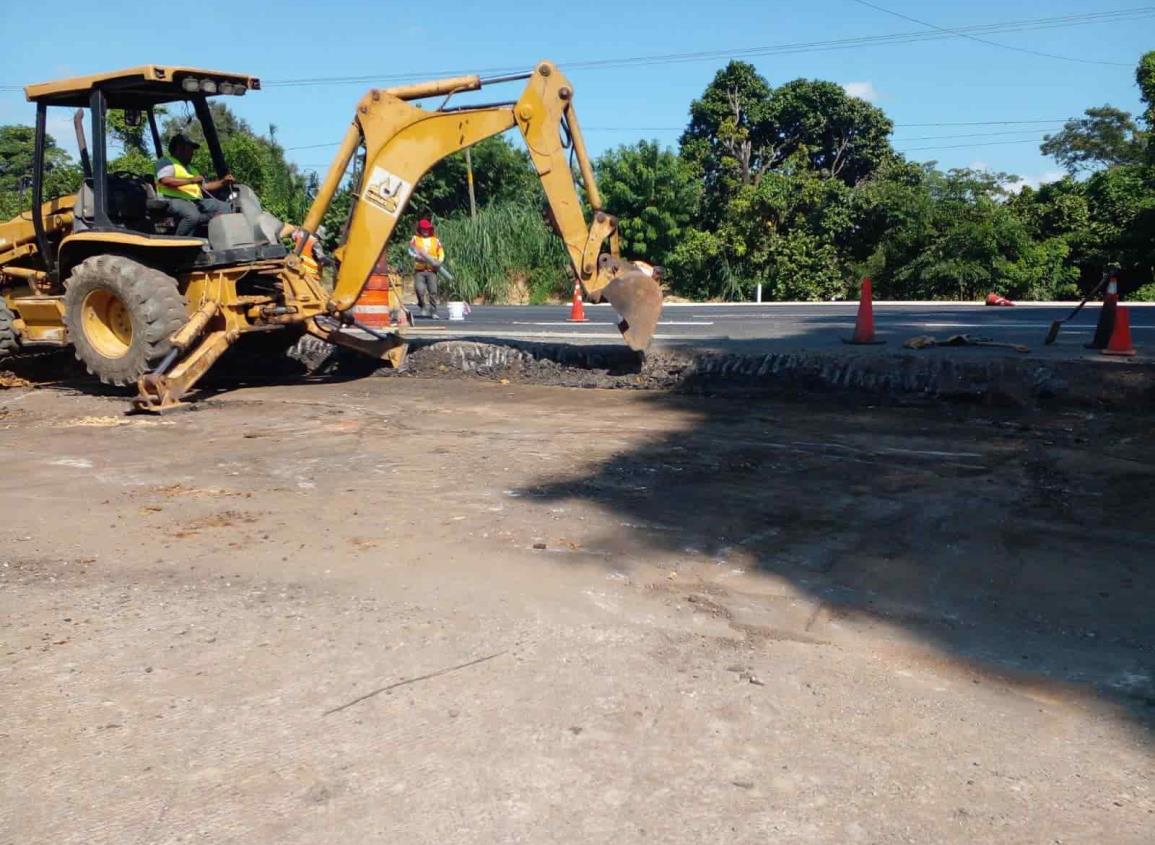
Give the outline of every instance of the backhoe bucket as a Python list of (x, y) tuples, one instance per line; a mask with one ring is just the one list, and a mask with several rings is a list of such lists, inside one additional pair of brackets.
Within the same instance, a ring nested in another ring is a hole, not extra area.
[(608, 300), (621, 318), (618, 327), (629, 347), (635, 351), (643, 351), (648, 348), (656, 329), (662, 309), (662, 292), (658, 282), (641, 270), (633, 269), (624, 272), (609, 282), (599, 293)]

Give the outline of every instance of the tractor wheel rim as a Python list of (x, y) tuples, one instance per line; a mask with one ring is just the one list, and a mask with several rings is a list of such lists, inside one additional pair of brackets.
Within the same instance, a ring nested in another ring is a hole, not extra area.
[(110, 291), (100, 289), (90, 292), (85, 298), (82, 305), (83, 329), (87, 339), (93, 348), (105, 358), (114, 359), (123, 357), (130, 349), (133, 337), (133, 329), (130, 314), (121, 299)]

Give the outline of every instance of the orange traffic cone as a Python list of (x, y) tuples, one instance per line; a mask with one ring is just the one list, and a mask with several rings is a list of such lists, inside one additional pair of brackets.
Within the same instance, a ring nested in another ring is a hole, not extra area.
[(1103, 304), (1100, 310), (1099, 318), (1094, 336), (1091, 342), (1085, 344), (1085, 348), (1102, 350), (1107, 348), (1113, 335), (1114, 326), (1118, 301), (1118, 291), (1116, 278), (1112, 276), (1109, 281)]
[(584, 311), (580, 282), (575, 282), (571, 311), (568, 321), (573, 322), (584, 322), (588, 321)]
[(1115, 313), (1114, 326), (1107, 348), (1101, 350), (1102, 354), (1129, 357), (1136, 355), (1136, 351), (1133, 347), (1130, 330), (1128, 309), (1124, 306), (1118, 306)]
[(872, 281), (868, 276), (862, 280), (859, 305), (854, 334), (851, 339), (843, 339), (843, 343), (858, 345), (882, 345), (887, 341), (875, 339), (872, 298)]
[(363, 325), (376, 330), (389, 328), (392, 324), (392, 310), (390, 300), (391, 283), (387, 273), (374, 271), (368, 278), (361, 294), (356, 301), (352, 309), (353, 318)]

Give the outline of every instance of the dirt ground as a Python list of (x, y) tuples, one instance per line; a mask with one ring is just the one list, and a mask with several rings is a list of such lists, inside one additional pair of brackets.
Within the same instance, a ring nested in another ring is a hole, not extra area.
[(371, 378), (354, 381), (242, 388), (166, 418), (122, 417), (123, 400), (57, 387), (0, 389), (0, 442), (5, 462), (0, 515), (0, 843), (896, 843), (1149, 843), (1155, 840), (1155, 457), (1150, 419), (1079, 411), (1004, 413), (956, 406), (878, 407), (798, 400), (569, 389), (458, 380)]

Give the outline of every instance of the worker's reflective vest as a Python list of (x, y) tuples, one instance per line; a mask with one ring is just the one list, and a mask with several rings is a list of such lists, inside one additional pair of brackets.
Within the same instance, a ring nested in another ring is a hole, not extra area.
[[(437, 236), (423, 237), (415, 235), (411, 240), (411, 245), (439, 263), (444, 261), (444, 250)], [(426, 271), (436, 271), (436, 267), (430, 265), (418, 258), (414, 263), (415, 270), (419, 272)]]
[[(300, 254), (301, 261), (307, 273), (319, 278), (321, 274), (320, 267), (315, 257), (314, 252), (316, 242), (314, 236), (310, 236), (305, 240), (305, 245)], [(292, 238), (295, 246), (299, 246), (302, 237), (304, 233), (300, 228), (293, 232)]]
[[(203, 198), (203, 192), (200, 184), (192, 183), (176, 188), (163, 185), (157, 180), (157, 190), (160, 195), (165, 197), (188, 200), (197, 200)], [(173, 177), (179, 179), (191, 179), (199, 175), (195, 169), (186, 166), (174, 159), (162, 159), (158, 170), (166, 166), (172, 166), (174, 170)]]

